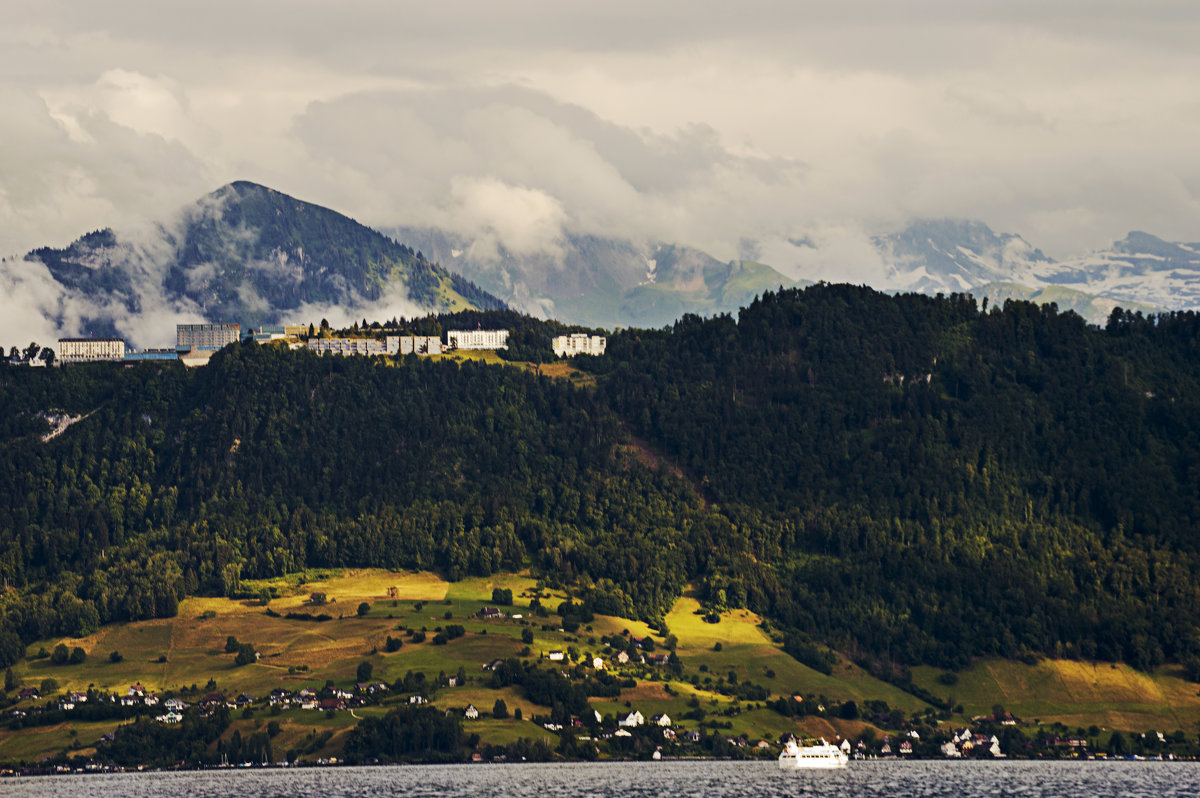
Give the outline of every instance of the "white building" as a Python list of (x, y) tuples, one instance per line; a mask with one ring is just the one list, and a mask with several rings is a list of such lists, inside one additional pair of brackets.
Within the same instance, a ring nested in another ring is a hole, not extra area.
[(57, 359), (62, 363), (73, 363), (99, 361), (120, 361), (124, 359), (126, 348), (124, 340), (119, 338), (59, 338), (58, 343)]
[(639, 711), (635, 710), (623, 716), (618, 721), (618, 726), (629, 728), (643, 725), (645, 722), (644, 716)]
[(449, 349), (477, 350), (486, 349), (506, 349), (509, 330), (487, 330), (479, 329), (467, 331), (448, 331), (446, 344)]
[[(366, 338), (312, 338), (307, 341), (307, 348), (319, 355), (330, 353), (346, 356), (354, 355), (365, 356), (389, 354), (387, 342)], [(397, 342), (399, 338), (393, 337)]]
[(440, 337), (434, 336), (401, 336), (396, 338), (397, 342), (397, 352), (390, 351), (392, 337), (389, 337), (389, 354), (404, 354), (433, 355), (442, 353), (442, 343)]
[(604, 355), (606, 350), (606, 338), (602, 336), (589, 336), (585, 333), (574, 333), (574, 334), (555, 337), (552, 341), (552, 348), (555, 354), (560, 357), (567, 357), (575, 355), (590, 355), (597, 356)]

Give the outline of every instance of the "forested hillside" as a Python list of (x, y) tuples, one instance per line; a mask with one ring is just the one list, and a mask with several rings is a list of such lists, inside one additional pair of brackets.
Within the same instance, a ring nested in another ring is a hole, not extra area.
[[(1200, 318), (1182, 313), (1152, 321), (1118, 312), (1103, 331), (1087, 327), (1077, 316), (1018, 302), (982, 313), (968, 297), (883, 296), (868, 289), (824, 285), (763, 296), (737, 317), (685, 318), (667, 330), (626, 330), (610, 338), (607, 357), (575, 364), (597, 372), (596, 387), (583, 389), (512, 367), (447, 360), (336, 358), (249, 344), (230, 347), (199, 370), (149, 365), (0, 370), (0, 524), (6, 658), (20, 654), (17, 640), (86, 632), (105, 621), (171, 615), (185, 593), (237, 594), (240, 580), (319, 566), (352, 565), (435, 569), (452, 579), (526, 567), (575, 589), (594, 611), (659, 620), (689, 582), (700, 583), (709, 606), (749, 606), (793, 631), (789, 649), (811, 659), (814, 638), (885, 669), (919, 661), (954, 667), (973, 655), (1053, 653), (1129, 661), (1141, 667), (1200, 654), (1197, 534), (1200, 517)], [(45, 441), (49, 411), (86, 417)], [(536, 321), (521, 330), (536, 351)]]
[(1088, 327), (1078, 316), (1022, 302), (981, 313), (969, 297), (884, 296), (863, 287), (820, 286), (765, 296), (734, 318), (684, 318), (669, 331), (629, 331), (610, 340), (608, 358), (598, 363), (610, 405), (637, 432), (672, 455), (753, 544), (754, 560), (708, 576), (712, 587), (844, 647), (896, 660), (956, 664), (975, 654), (1019, 655), (1027, 651), (1127, 660), (1143, 667), (1195, 653), (1200, 599), (1196, 577), (1200, 522), (1200, 317), (1184, 312), (1155, 320), (1116, 311), (1104, 331)]

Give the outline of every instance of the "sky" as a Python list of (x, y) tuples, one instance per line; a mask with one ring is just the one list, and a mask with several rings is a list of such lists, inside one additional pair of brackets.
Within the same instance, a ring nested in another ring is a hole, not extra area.
[[(730, 258), (747, 239), (772, 252), (772, 243), (807, 236), (833, 273), (854, 278), (869, 235), (897, 230), (915, 218), (977, 218), (999, 231), (1018, 233), (1054, 257), (1082, 256), (1139, 228), (1172, 240), (1200, 241), (1200, 2), (1167, 0), (867, 0), (852, 2), (662, 0), (650, 2), (311, 0), (106, 1), (6, 0), (0, 47), (0, 255), (12, 258), (40, 245), (62, 246), (88, 230), (136, 228), (237, 179), (253, 180), (380, 227), (431, 225), (495, 240), (517, 253), (549, 251), (569, 232), (685, 243)], [(20, 315), (0, 298), (6, 319)]]

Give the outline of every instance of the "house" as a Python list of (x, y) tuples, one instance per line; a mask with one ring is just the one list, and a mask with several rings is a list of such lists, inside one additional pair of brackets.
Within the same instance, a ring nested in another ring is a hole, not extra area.
[(660, 665), (666, 665), (669, 661), (669, 654), (652, 654), (647, 657), (647, 659), (650, 663)]
[(664, 739), (671, 740), (675, 740), (677, 736), (675, 731), (670, 728), (664, 728), (662, 732)]
[(226, 701), (222, 695), (217, 693), (212, 693), (203, 697), (198, 703), (198, 707), (202, 710), (208, 711), (225, 705)]
[(74, 703), (86, 703), (88, 699), (87, 693), (75, 691), (68, 694), (68, 700)]
[(630, 658), (626, 651), (619, 651), (616, 656), (617, 662), (621, 664), (627, 664)]
[(500, 667), (504, 664), (504, 659), (495, 659), (482, 666), (481, 670), (493, 671)]
[(893, 752), (890, 740), (885, 739), (880, 749), (880, 754), (883, 756), (890, 756)]
[(943, 755), (947, 758), (961, 758), (962, 754), (956, 746), (954, 741), (948, 741), (941, 746), (940, 749)]
[(17, 696), (18, 700), (30, 700), (40, 698), (40, 693), (37, 687), (25, 687), (20, 690)]
[(604, 661), (601, 657), (597, 656), (592, 658), (592, 667), (596, 670), (602, 670), (606, 667)]
[(843, 740), (839, 747), (842, 752), (849, 754), (851, 750), (851, 745), (849, 739), (843, 739)]
[(565, 657), (564, 651), (559, 650), (549, 651), (547, 658), (552, 661), (563, 661)]
[(69, 711), (74, 710), (75, 706), (74, 702), (67, 699), (63, 699), (58, 702), (58, 706), (60, 710), (65, 711)]
[(254, 696), (244, 693), (238, 695), (235, 701), (237, 707), (244, 707), (253, 703), (255, 699)]
[(447, 678), (447, 685), (451, 687), (456, 687), (461, 686), (459, 678), (456, 676), (452, 676)]
[(176, 712), (180, 713), (187, 708), (188, 704), (180, 699), (174, 698), (170, 698), (163, 702), (164, 708), (168, 710), (168, 712)]
[(470, 703), (464, 712), (464, 718), (473, 720), (478, 719), (479, 715), (479, 710)]
[(335, 687), (329, 690), (329, 695), (334, 698), (344, 700), (351, 698), (353, 696), (353, 692), (340, 688)]
[(503, 617), (503, 613), (498, 608), (492, 607), (485, 607), (480, 611), (479, 616), (484, 619), (497, 619)]
[(381, 682), (372, 684), (367, 687), (367, 694), (372, 695), (379, 693), (384, 693), (389, 691), (389, 686)]
[(314, 710), (318, 708), (319, 704), (315, 697), (300, 698), (300, 708), (303, 710)]
[(901, 756), (911, 755), (913, 752), (913, 746), (911, 742), (906, 739), (899, 744), (899, 752)]
[(147, 706), (155, 706), (159, 704), (159, 699), (157, 695), (153, 693), (148, 693), (142, 698), (143, 703)]
[(672, 722), (668, 715), (664, 713), (652, 716), (651, 723), (662, 727), (666, 727), (671, 726)]
[(173, 711), (168, 711), (167, 713), (154, 717), (157, 721), (169, 724), (174, 724), (181, 723), (183, 719), (183, 714)]
[(139, 682), (137, 684), (130, 686), (127, 691), (127, 696), (135, 696), (140, 698), (145, 696), (146, 690)]
[(567, 357), (575, 355), (589, 355), (596, 356), (603, 355), (606, 350), (606, 338), (602, 336), (590, 336), (585, 333), (574, 333), (569, 335), (559, 336), (552, 339), (552, 349), (558, 357)]
[(999, 739), (993, 734), (990, 739), (990, 743), (985, 749), (995, 758), (1006, 758), (1006, 755), (1002, 753)]
[(344, 704), (342, 699), (338, 698), (328, 698), (320, 700), (318, 707), (322, 711), (338, 711), (344, 709)]
[(632, 734), (624, 728), (620, 728), (612, 735), (615, 737), (632, 737)]
[(121, 696), (119, 701), (120, 705), (125, 707), (134, 706), (141, 702), (139, 696), (128, 695)]
[(699, 743), (701, 739), (701, 732), (698, 730), (690, 730), (685, 732), (684, 736), (687, 741), (694, 743)]
[(409, 704), (413, 705), (417, 705), (424, 704), (428, 703), (426, 697), (419, 695), (414, 695), (409, 697)]
[(645, 723), (644, 717), (639, 711), (634, 710), (618, 719), (618, 725), (621, 727), (630, 728), (639, 726)]

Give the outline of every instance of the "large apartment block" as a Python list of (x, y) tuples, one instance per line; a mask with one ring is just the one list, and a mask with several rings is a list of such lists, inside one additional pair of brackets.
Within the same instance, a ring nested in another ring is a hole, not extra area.
[(59, 338), (58, 343), (57, 359), (64, 364), (73, 363), (99, 361), (121, 361), (125, 356), (126, 349), (124, 340), (119, 338)]
[(468, 350), (495, 349), (507, 349), (508, 330), (480, 330), (465, 331), (447, 331), (447, 348)]
[(555, 337), (552, 341), (552, 348), (555, 354), (560, 357), (567, 357), (575, 355), (590, 355), (599, 356), (605, 354), (606, 348), (606, 338), (602, 336), (589, 336), (585, 333), (577, 333), (573, 334)]
[(231, 343), (240, 341), (241, 326), (236, 323), (203, 323), (201, 324), (178, 324), (176, 349), (180, 351), (216, 351)]

